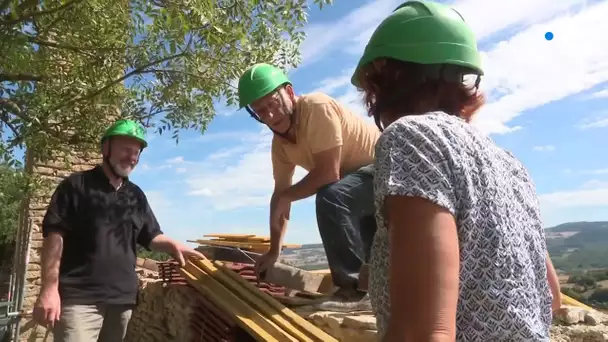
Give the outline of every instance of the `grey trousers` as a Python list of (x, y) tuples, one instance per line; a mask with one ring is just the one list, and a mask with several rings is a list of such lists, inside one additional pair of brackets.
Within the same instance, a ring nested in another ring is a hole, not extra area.
[(62, 306), (62, 310), (60, 319), (53, 328), (54, 342), (122, 342), (126, 334), (128, 323), (131, 317), (133, 305), (103, 305), (70, 305)]
[(346, 289), (357, 289), (359, 272), (363, 264), (368, 260), (372, 243), (376, 230), (373, 179), (373, 164), (346, 175), (337, 182), (328, 185), (320, 189), (316, 196), (316, 213), (318, 226), (333, 280), (335, 286)]

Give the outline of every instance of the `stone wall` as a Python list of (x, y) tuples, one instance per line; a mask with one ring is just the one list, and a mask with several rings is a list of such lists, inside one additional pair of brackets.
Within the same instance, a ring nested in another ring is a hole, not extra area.
[[(174, 342), (189, 341), (196, 337), (190, 335), (190, 330), (188, 326), (191, 304), (199, 293), (185, 285), (178, 284), (163, 286), (155, 272), (139, 270), (141, 288), (140, 304), (134, 312), (128, 331), (126, 342)], [(317, 311), (310, 307), (293, 308), (293, 310), (342, 342), (374, 342), (378, 340), (375, 318), (370, 311), (345, 312), (333, 311)], [(551, 342), (608, 342), (608, 315), (592, 310), (588, 310), (571, 306), (563, 306), (555, 317), (551, 332)]]
[[(598, 312), (570, 306), (563, 306), (555, 317), (551, 331), (551, 342), (608, 342), (608, 315)], [(376, 321), (371, 312), (342, 312), (322, 311), (320, 312), (301, 312), (301, 314), (316, 325), (341, 341), (356, 342), (372, 342), (377, 341)]]
[(26, 156), (26, 171), (38, 176), (47, 183), (42, 189), (33, 194), (27, 202), (23, 204), (23, 211), (19, 229), (25, 230), (30, 229), (29, 223), (31, 219), (31, 230), (32, 235), (29, 260), (26, 271), (26, 278), (25, 291), (22, 311), (26, 314), (21, 323), (20, 341), (52, 341), (52, 335), (43, 327), (37, 326), (32, 320), (31, 313), (40, 290), (41, 281), (40, 276), (41, 267), (40, 260), (43, 239), (41, 229), (42, 220), (46, 211), (51, 196), (55, 188), (62, 179), (72, 173), (89, 169), (101, 162), (100, 155), (96, 153), (73, 153), (66, 157), (57, 157), (47, 162), (39, 162), (35, 160), (32, 153), (28, 152)]
[(191, 287), (177, 284), (164, 285), (158, 278), (157, 273), (142, 269), (137, 270), (140, 280), (140, 290), (138, 307), (133, 313), (127, 330), (126, 342), (149, 342), (192, 341), (190, 334), (189, 321), (193, 301), (200, 294)]

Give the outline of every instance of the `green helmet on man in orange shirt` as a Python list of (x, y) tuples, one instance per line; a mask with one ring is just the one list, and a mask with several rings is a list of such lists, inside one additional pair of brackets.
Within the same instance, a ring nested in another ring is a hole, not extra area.
[[(286, 85), (291, 85), (291, 83), (283, 71), (275, 66), (265, 63), (258, 63), (246, 70), (240, 78), (238, 84), (239, 108), (245, 108), (252, 117), (259, 122), (264, 123), (259, 116), (251, 107), (252, 103), (266, 96), (271, 94)], [(286, 133), (280, 133), (269, 127), (274, 133), (284, 137)], [(288, 130), (292, 127), (293, 123), (291, 117)]]

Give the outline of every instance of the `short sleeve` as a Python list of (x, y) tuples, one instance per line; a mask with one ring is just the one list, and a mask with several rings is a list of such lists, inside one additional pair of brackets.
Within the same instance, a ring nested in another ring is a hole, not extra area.
[(58, 233), (63, 235), (72, 230), (75, 211), (74, 207), (76, 192), (70, 178), (62, 180), (55, 190), (50, 200), (50, 202), (42, 222), (42, 231), (43, 237), (47, 237), (51, 233)]
[(292, 180), (295, 170), (295, 165), (288, 160), (282, 147), (275, 136), (272, 142), (271, 153), (273, 173), (273, 177), (275, 182), (275, 189), (283, 190), (291, 186)]
[(142, 193), (144, 203), (144, 207), (142, 215), (143, 226), (137, 238), (137, 243), (143, 247), (149, 250), (149, 246), (152, 240), (157, 236), (163, 234), (159, 224), (149, 204), (146, 197)]
[(312, 154), (319, 153), (343, 145), (343, 141), (341, 125), (340, 111), (332, 101), (326, 101), (321, 103), (312, 103), (310, 110), (312, 111), (309, 118), (307, 134), (307, 142)]
[(451, 163), (449, 156), (445, 156), (450, 150), (445, 148), (440, 136), (431, 128), (426, 126), (422, 123), (397, 121), (387, 128), (379, 141), (376, 156), (376, 185), (380, 187), (385, 196), (393, 195), (423, 198), (450, 211), (455, 217), (457, 205), (450, 167)]

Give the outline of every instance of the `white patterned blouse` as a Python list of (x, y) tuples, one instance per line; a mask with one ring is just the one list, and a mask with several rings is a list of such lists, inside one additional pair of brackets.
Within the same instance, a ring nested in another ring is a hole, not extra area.
[(510, 153), (497, 146), (490, 138), (460, 118), (440, 112), (423, 115), (402, 117), (385, 129), (376, 146), (375, 189), (378, 229), (372, 248), (371, 262), (370, 295), (378, 323), (379, 335), (383, 336), (386, 330), (390, 314), (388, 285), (389, 263), (389, 244), (386, 224), (381, 209), (387, 195), (394, 195), (422, 197), (450, 211), (456, 219), (460, 252), (460, 294), (457, 309), (457, 341), (549, 341), (549, 330), (552, 318), (551, 307), (552, 298), (546, 275), (546, 243), (541, 223), (538, 200), (533, 182), (522, 164)]

